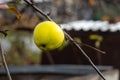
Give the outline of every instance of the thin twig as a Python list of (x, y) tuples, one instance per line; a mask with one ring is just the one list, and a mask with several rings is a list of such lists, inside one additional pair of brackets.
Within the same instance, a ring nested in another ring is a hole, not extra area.
[(45, 17), (47, 19), (51, 21), (53, 21), (49, 16), (37, 7), (38, 6), (32, 5), (34, 4), (29, 1), (25, 0), (24, 1), (28, 4), (39, 13)]
[(106, 52), (102, 51), (101, 50), (96, 48), (84, 43), (79, 43), (82, 45), (90, 48), (99, 52), (103, 54), (106, 54)]
[(0, 30), (0, 34), (1, 32), (6, 38), (7, 34), (7, 31), (9, 30)]
[(49, 51), (44, 51), (46, 55), (47, 56), (50, 63), (50, 64), (54, 65), (55, 63), (52, 56), (51, 55)]
[(2, 59), (2, 63), (7, 74), (9, 80), (12, 80), (8, 67), (6, 62), (5, 55), (5, 51), (3, 50), (1, 42), (0, 43), (0, 52)]
[[(105, 78), (98, 68), (97, 68), (89, 57), (83, 50), (79, 45), (80, 44), (77, 44), (69, 34), (64, 31), (66, 37), (73, 43), (74, 43), (75, 46), (80, 50), (90, 63), (92, 66), (100, 76), (103, 80), (107, 80)], [(30, 6), (42, 15), (47, 19), (50, 21), (53, 21), (47, 14), (42, 11), (37, 7), (29, 2), (28, 0), (24, 0), (27, 4), (32, 5)]]
[(83, 50), (79, 45), (80, 44), (78, 44), (74, 41), (72, 37), (65, 32), (66, 35), (69, 40), (74, 43), (75, 46), (80, 50), (90, 63), (92, 66), (97, 72), (101, 77), (103, 80), (106, 80), (103, 75), (100, 71), (95, 65), (90, 58)]

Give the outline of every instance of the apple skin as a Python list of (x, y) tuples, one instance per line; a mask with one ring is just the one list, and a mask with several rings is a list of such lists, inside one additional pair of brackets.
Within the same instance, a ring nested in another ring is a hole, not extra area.
[(61, 46), (64, 41), (64, 32), (63, 31), (55, 22), (51, 21), (44, 21), (40, 23), (38, 23), (33, 32), (33, 36), (34, 42), (37, 46), (39, 48), (42, 50), (53, 50)]

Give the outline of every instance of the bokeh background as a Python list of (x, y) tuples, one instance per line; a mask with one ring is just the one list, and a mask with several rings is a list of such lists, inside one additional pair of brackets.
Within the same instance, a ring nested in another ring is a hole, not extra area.
[[(119, 63), (120, 57), (120, 26), (120, 0), (28, 0), (34, 3), (39, 9), (40, 9), (49, 15), (56, 23), (60, 24), (62, 29), (63, 29), (75, 40), (79, 43), (80, 43), (82, 48), (88, 55), (96, 65), (105, 66), (111, 66), (115, 68), (120, 69), (120, 61)], [(27, 4), (22, 0), (0, 0), (0, 31), (9, 30), (7, 31), (7, 35), (4, 39), (2, 34), (0, 32), (0, 41), (3, 48), (6, 53), (6, 57), (7, 63), (10, 66), (21, 66), (40, 65), (49, 65), (51, 64), (45, 52), (42, 51), (35, 46), (33, 39), (33, 32), (34, 28), (38, 23), (46, 20), (43, 16), (34, 10), (31, 6)], [(66, 40), (63, 46), (58, 49), (51, 51), (50, 52), (55, 64), (54, 65), (62, 64), (67, 65), (90, 65), (90, 64), (87, 60), (82, 54), (73, 44)], [(84, 45), (84, 43), (90, 46), (94, 47), (98, 49), (106, 52), (106, 54), (101, 54), (100, 52), (93, 49)], [(3, 9), (4, 5), (8, 5), (11, 9)], [(0, 56), (0, 63), (2, 66), (1, 58)], [(14, 78), (19, 80), (19, 77)], [(3, 80), (5, 80), (4, 77)]]

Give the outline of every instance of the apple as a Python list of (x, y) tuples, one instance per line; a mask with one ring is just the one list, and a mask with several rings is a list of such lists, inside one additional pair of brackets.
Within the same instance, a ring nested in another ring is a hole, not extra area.
[(33, 32), (33, 38), (34, 42), (37, 46), (39, 49), (44, 50), (53, 50), (61, 46), (64, 41), (65, 37), (64, 39), (64, 34), (63, 30), (59, 27), (60, 26), (55, 23), (56, 22), (50, 21), (44, 21), (39, 23), (38, 23), (35, 28)]

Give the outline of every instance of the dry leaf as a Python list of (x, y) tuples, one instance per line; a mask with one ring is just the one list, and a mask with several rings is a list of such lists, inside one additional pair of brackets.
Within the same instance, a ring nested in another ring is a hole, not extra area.
[(19, 19), (21, 18), (21, 15), (19, 11), (14, 7), (9, 7), (9, 10), (15, 13), (15, 14), (18, 20)]
[(90, 7), (91, 6), (95, 6), (96, 4), (95, 0), (89, 0)]

